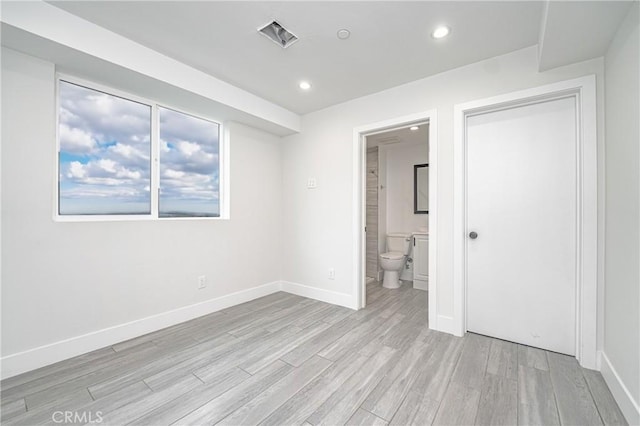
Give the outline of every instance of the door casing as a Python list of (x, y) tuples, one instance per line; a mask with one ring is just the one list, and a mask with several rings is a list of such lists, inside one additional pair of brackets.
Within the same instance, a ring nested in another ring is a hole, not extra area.
[(577, 210), (576, 317), (576, 358), (583, 367), (597, 370), (597, 317), (598, 293), (597, 266), (598, 262), (597, 217), (597, 151), (596, 114), (596, 77), (593, 75), (498, 96), (455, 105), (454, 110), (454, 228), (453, 325), (453, 333), (461, 337), (467, 331), (466, 314), (467, 259), (466, 246), (467, 223), (466, 192), (466, 174), (467, 168), (466, 145), (466, 118), (472, 115), (517, 107), (561, 97), (574, 97), (576, 102), (577, 168)]
[(436, 285), (437, 277), (437, 217), (438, 205), (437, 201), (438, 181), (437, 177), (438, 163), (438, 148), (437, 111), (433, 109), (427, 111), (396, 117), (354, 128), (353, 133), (353, 236), (353, 267), (354, 297), (353, 306), (357, 309), (363, 309), (366, 304), (366, 279), (364, 274), (366, 261), (365, 249), (366, 245), (364, 228), (366, 221), (365, 203), (366, 199), (366, 137), (378, 133), (401, 127), (408, 127), (416, 123), (429, 122), (429, 162), (430, 166), (429, 193), (429, 291), (428, 305), (429, 319), (429, 328), (441, 331), (450, 332), (449, 330), (439, 326), (437, 320), (437, 289)]

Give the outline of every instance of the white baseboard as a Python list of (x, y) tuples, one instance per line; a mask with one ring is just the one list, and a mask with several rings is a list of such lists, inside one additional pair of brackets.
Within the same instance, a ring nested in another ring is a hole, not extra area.
[(604, 352), (601, 352), (601, 373), (610, 390), (626, 419), (629, 425), (640, 425), (640, 405), (633, 397)]
[(358, 309), (356, 298), (349, 294), (342, 293), (321, 289), (287, 281), (281, 281), (281, 290), (286, 292), (305, 297), (329, 303), (346, 307), (352, 309)]
[(2, 366), (0, 377), (4, 379), (76, 356), (177, 324), (242, 303), (280, 291), (281, 287), (280, 280), (223, 296), (119, 325), (100, 330), (17, 353), (3, 357), (0, 361)]
[(597, 371), (601, 371), (602, 369), (602, 362), (603, 352), (602, 350), (598, 350), (596, 354), (596, 369)]
[(347, 294), (331, 291), (285, 281), (276, 281), (267, 284), (223, 296), (148, 317), (49, 344), (6, 356), (0, 359), (0, 378), (4, 379), (102, 348), (199, 317), (205, 315), (277, 292), (282, 291), (357, 310), (357, 304), (354, 296)]
[(441, 315), (437, 315), (436, 320), (434, 324), (429, 324), (430, 328), (434, 330), (454, 335), (456, 335), (455, 330), (454, 324), (453, 317)]

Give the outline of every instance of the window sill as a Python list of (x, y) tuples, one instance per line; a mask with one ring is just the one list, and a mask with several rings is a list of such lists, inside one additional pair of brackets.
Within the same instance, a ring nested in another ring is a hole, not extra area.
[(57, 215), (53, 217), (54, 222), (67, 223), (92, 222), (128, 222), (151, 221), (165, 222), (166, 221), (212, 221), (229, 220), (229, 216), (223, 216), (213, 217), (209, 216), (205, 217), (158, 217), (147, 215), (67, 215)]

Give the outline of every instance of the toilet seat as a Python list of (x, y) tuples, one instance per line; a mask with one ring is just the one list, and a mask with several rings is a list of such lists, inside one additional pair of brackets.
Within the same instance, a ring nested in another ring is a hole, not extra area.
[(402, 252), (398, 252), (396, 251), (394, 252), (389, 252), (381, 254), (380, 257), (385, 259), (394, 260), (398, 260), (404, 258), (405, 256)]

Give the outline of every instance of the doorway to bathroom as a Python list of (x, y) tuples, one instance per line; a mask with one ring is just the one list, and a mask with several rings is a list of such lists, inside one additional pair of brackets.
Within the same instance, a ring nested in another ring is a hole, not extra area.
[(428, 293), (429, 324), (431, 328), (435, 328), (436, 298), (436, 272), (437, 164), (436, 115), (435, 110), (375, 123), (354, 129), (354, 259), (356, 304), (360, 309), (367, 305), (367, 288), (377, 291), (385, 280), (385, 291), (397, 291), (410, 287)]
[(381, 282), (385, 288), (395, 289), (401, 284), (413, 285), (416, 289), (427, 290), (427, 280), (419, 278), (414, 281), (414, 264), (422, 260), (427, 263), (429, 257), (423, 255), (424, 259), (416, 259), (413, 240), (415, 234), (428, 239), (428, 176), (429, 170), (428, 135), (429, 123), (416, 123), (409, 127), (404, 127), (366, 136), (366, 201), (365, 205), (366, 257), (365, 261), (366, 283)]

